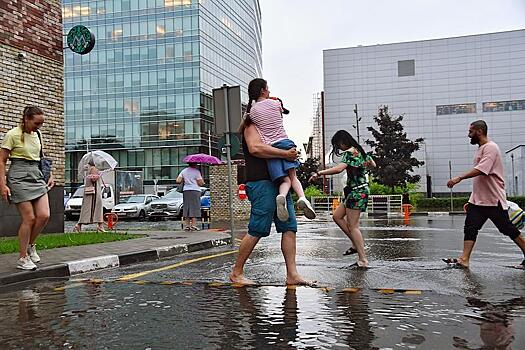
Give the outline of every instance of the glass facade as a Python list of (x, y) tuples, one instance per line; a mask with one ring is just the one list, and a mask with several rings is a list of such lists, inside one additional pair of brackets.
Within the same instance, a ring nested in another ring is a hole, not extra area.
[[(82, 24), (94, 32), (97, 42), (92, 52), (83, 56), (65, 50), (66, 183), (74, 185), (77, 180), (76, 165), (87, 149), (103, 149), (113, 155), (119, 163), (119, 168), (126, 170), (143, 170), (146, 185), (157, 178), (160, 183), (172, 183), (185, 165), (181, 160), (188, 154), (208, 151), (208, 132), (213, 131), (212, 90), (224, 84), (241, 86), (242, 100), (247, 101), (247, 85), (251, 79), (262, 74), (261, 16), (258, 0), (119, 0), (77, 1), (63, 0), (64, 33), (75, 25)], [(212, 153), (217, 155), (215, 137), (212, 137)]]
[(487, 102), (483, 102), (483, 112), (491, 112), (512, 111), (525, 110), (525, 100), (514, 100), (510, 101)]
[(472, 113), (476, 113), (476, 103), (466, 103), (462, 104), (442, 105), (436, 106), (436, 115), (446, 115), (459, 114)]

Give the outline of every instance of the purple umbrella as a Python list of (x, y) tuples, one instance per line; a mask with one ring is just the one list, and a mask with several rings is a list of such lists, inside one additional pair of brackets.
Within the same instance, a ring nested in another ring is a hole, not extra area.
[(198, 154), (194, 154), (186, 156), (183, 160), (183, 162), (190, 163), (196, 163), (215, 164), (223, 164), (223, 162), (219, 159), (217, 157), (205, 154), (200, 153)]

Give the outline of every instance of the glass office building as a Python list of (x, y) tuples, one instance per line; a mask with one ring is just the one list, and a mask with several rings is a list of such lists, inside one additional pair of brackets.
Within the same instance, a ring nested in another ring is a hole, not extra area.
[[(112, 154), (118, 161), (120, 170), (143, 170), (146, 185), (156, 179), (161, 183), (171, 184), (185, 165), (182, 160), (188, 153), (209, 153), (209, 132), (213, 133), (212, 90), (225, 84), (241, 86), (242, 101), (247, 101), (247, 86), (250, 80), (262, 74), (261, 14), (258, 0), (101, 0), (95, 1), (63, 0), (64, 33), (79, 24), (86, 26), (95, 34), (96, 44), (91, 53), (82, 56), (67, 50), (65, 56), (66, 185), (75, 185), (77, 180), (76, 165), (87, 149), (102, 149)], [(216, 139), (212, 134), (211, 152), (217, 156)]]

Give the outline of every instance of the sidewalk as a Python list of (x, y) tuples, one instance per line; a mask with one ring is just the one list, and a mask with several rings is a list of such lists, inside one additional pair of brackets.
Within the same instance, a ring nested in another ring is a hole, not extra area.
[(146, 234), (146, 237), (122, 241), (71, 247), (66, 247), (37, 251), (43, 261), (37, 264), (39, 268), (35, 271), (24, 271), (16, 268), (16, 262), (18, 258), (18, 253), (0, 255), (0, 286), (41, 278), (52, 277), (65, 277), (89, 271), (126, 265), (144, 261), (149, 261), (180, 254), (202, 250), (225, 245), (231, 243), (230, 234), (223, 231), (212, 230), (194, 232), (176, 231), (128, 231), (128, 234)]

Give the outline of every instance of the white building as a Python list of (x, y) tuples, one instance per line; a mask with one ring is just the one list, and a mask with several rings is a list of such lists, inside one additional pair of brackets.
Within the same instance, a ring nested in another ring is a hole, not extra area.
[[(449, 178), (449, 160), (453, 175), (457, 175), (471, 168), (475, 147), (471, 145), (467, 136), (469, 123), (482, 118), (488, 123), (489, 137), (499, 145), (503, 158), (506, 151), (525, 143), (525, 29), (505, 32), (411, 42), (324, 50), (325, 150), (329, 150), (331, 137), (338, 129), (344, 129), (355, 135), (355, 125), (354, 104), (359, 108), (361, 143), (372, 137), (366, 126), (374, 126), (373, 117), (381, 105), (388, 105), (391, 116), (404, 115), (403, 125), (410, 139), (422, 137), (426, 140), (421, 150), (416, 156), (427, 163), (417, 171), (422, 175), (421, 192), (426, 190), (426, 174), (431, 176), (433, 193), (449, 193), (446, 182)], [(465, 181), (454, 187), (454, 192), (471, 192), (471, 181)], [(510, 172), (510, 163), (506, 161), (506, 173)], [(525, 190), (520, 186), (520, 195)], [(507, 192), (511, 191), (508, 183)]]

